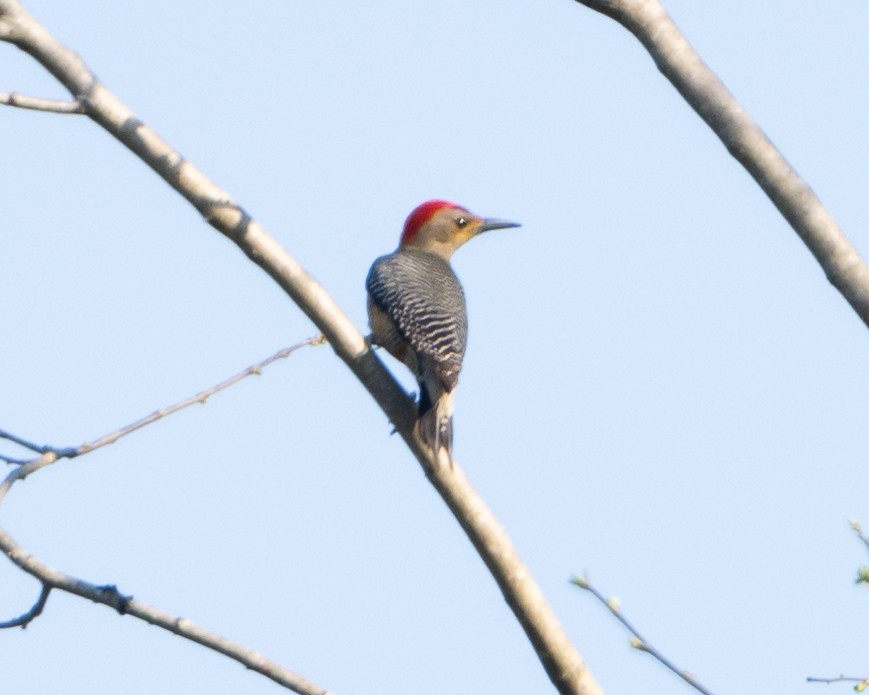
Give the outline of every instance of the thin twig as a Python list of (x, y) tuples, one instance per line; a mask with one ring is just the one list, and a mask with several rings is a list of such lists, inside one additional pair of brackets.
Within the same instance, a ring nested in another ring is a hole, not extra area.
[[(866, 550), (869, 551), (869, 538), (864, 534), (860, 523), (855, 520), (850, 520), (849, 525), (863, 545)], [(858, 567), (855, 583), (860, 584), (869, 584), (869, 567), (865, 566)]]
[(52, 448), (36, 444), (4, 430), (0, 429), (0, 438), (5, 439), (34, 452), (39, 454), (43, 454), (52, 450)]
[(860, 677), (847, 677), (843, 675), (831, 678), (815, 677), (807, 677), (805, 681), (812, 683), (817, 683), (830, 684), (840, 682), (852, 682), (856, 683), (854, 690), (857, 692), (864, 692), (869, 684), (869, 679)]
[(31, 459), (24, 459), (12, 457), (0, 454), (0, 461), (7, 464), (20, 466), (25, 464)]
[(119, 439), (158, 420), (197, 403), (203, 404), (213, 395), (228, 388), (247, 377), (260, 374), (264, 368), (277, 361), (285, 358), (302, 347), (323, 344), (325, 340), (322, 334), (318, 334), (281, 350), (264, 360), (252, 365), (226, 380), (214, 386), (167, 407), (160, 409), (141, 419), (89, 443), (83, 444), (75, 450), (75, 456), (82, 455), (94, 450), (113, 443)]
[(19, 462), (19, 467), (8, 474), (0, 486), (0, 503), (14, 483), (23, 480), (36, 471), (65, 458), (69, 459), (77, 457), (113, 443), (133, 432), (196, 403), (204, 403), (213, 395), (230, 387), (248, 376), (260, 374), (264, 368), (277, 361), (285, 358), (302, 347), (323, 344), (325, 340), (321, 333), (281, 350), (267, 358), (250, 366), (226, 380), (179, 402), (156, 411), (124, 427), (78, 447), (58, 448), (38, 445), (0, 429), (0, 438), (6, 439), (41, 454), (38, 458)]
[(869, 538), (865, 535), (859, 522), (855, 520), (850, 520), (849, 524), (851, 528), (862, 542), (868, 551), (869, 549)]
[(84, 114), (84, 109), (82, 102), (77, 100), (60, 100), (28, 96), (15, 92), (6, 92), (0, 91), (0, 104), (24, 109), (48, 112), (62, 114)]
[[(110, 607), (122, 615), (130, 615), (192, 641), (233, 659), (250, 669), (301, 695), (330, 695), (327, 691), (259, 653), (196, 625), (187, 619), (170, 614), (136, 600), (132, 596), (124, 595), (113, 585), (96, 585), (60, 572), (46, 565), (26, 552), (4, 529), (0, 528), (0, 550), (17, 566), (43, 583), (43, 594), (40, 598), (42, 605), (50, 589), (58, 589)], [(31, 612), (41, 605), (39, 601)]]
[(25, 613), (18, 617), (4, 622), (0, 622), (0, 629), (19, 627), (25, 628), (28, 624), (41, 614), (48, 598), (51, 588), (48, 584), (42, 582), (40, 594), (35, 604)]
[(599, 602), (607, 608), (610, 612), (634, 637), (629, 643), (634, 648), (649, 654), (692, 687), (704, 695), (713, 695), (710, 691), (703, 686), (689, 673), (681, 670), (643, 637), (622, 613), (617, 601), (613, 599), (606, 599), (590, 582), (586, 576), (576, 576), (570, 579), (572, 584), (591, 593)]

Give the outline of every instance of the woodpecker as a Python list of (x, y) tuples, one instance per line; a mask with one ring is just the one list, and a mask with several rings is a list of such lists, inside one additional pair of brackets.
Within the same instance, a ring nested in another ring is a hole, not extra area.
[(368, 310), (372, 344), (381, 346), (412, 370), (419, 383), (418, 419), (417, 426), (420, 439), (431, 448), (436, 460), (442, 447), (452, 461), (452, 396), (457, 384), (467, 343), (467, 315), (464, 291), (450, 264), (451, 255), (465, 242), (486, 231), (521, 226), (511, 221), (480, 217), (453, 203), (441, 200), (431, 200), (420, 205), (407, 217), (397, 251), (376, 259), (367, 275)]

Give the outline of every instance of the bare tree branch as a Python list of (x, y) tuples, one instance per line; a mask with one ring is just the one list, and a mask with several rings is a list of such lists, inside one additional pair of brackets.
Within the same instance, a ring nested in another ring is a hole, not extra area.
[(122, 615), (130, 615), (211, 649), (237, 661), (249, 669), (257, 672), (301, 695), (329, 695), (328, 691), (270, 660), (261, 654), (198, 626), (185, 618), (174, 616), (122, 594), (112, 585), (95, 585), (55, 570), (27, 553), (5, 530), (0, 529), (0, 549), (10, 560), (24, 571), (40, 580), (43, 584), (42, 605), (49, 591), (55, 588), (110, 607)]
[(819, 199), (695, 51), (672, 20), (659, 0), (576, 0), (582, 4), (614, 19), (635, 35), (649, 52), (660, 70), (722, 141), (732, 155), (744, 166), (807, 246), (821, 266), (832, 285), (838, 289), (865, 323), (869, 326), (869, 269)]
[(281, 350), (269, 357), (250, 366), (226, 380), (172, 405), (160, 409), (132, 423), (92, 441), (76, 447), (57, 448), (39, 445), (0, 429), (0, 438), (6, 439), (40, 454), (38, 458), (30, 460), (23, 460), (0, 457), (7, 462), (19, 465), (17, 469), (8, 474), (0, 486), (0, 504), (14, 483), (23, 480), (33, 473), (64, 458), (72, 459), (113, 443), (125, 436), (159, 420), (194, 404), (203, 404), (213, 395), (252, 375), (259, 375), (264, 368), (278, 360), (286, 358), (295, 351), (306, 346), (323, 344), (324, 340), (323, 335), (316, 335)]
[(23, 480), (35, 472), (54, 463), (62, 457), (52, 451), (49, 451), (37, 458), (23, 462), (20, 466), (8, 474), (0, 485), (0, 501), (1, 503), (14, 483), (20, 480)]
[(83, 104), (84, 112), (143, 160), (202, 214), (206, 221), (232, 241), (277, 282), (325, 335), (333, 349), (364, 385), (389, 418), (457, 519), (492, 573), (507, 601), (532, 643), (550, 679), (562, 694), (596, 695), (602, 691), (573, 645), (503, 528), (456, 465), (451, 468), (445, 451), (436, 462), (414, 433), (415, 413), (412, 401), (367, 344), (363, 336), (322, 287), (276, 241), (229, 196), (139, 119), (98, 80), (77, 55), (64, 46), (22, 8), (18, 0), (0, 0), (0, 40), (11, 42), (35, 58)]
[(633, 636), (630, 643), (633, 648), (648, 653), (668, 669), (682, 679), (693, 688), (704, 695), (713, 695), (710, 691), (703, 686), (688, 672), (681, 670), (662, 653), (654, 647), (643, 637), (639, 633), (623, 614), (616, 599), (606, 599), (590, 582), (586, 576), (576, 576), (570, 579), (572, 584), (591, 593)]
[(13, 92), (6, 92), (0, 91), (0, 104), (26, 109), (33, 110), (64, 114), (81, 114), (85, 112), (82, 105), (78, 100), (70, 101), (59, 100), (28, 96)]
[(40, 594), (35, 604), (26, 612), (16, 618), (4, 622), (0, 622), (0, 629), (6, 629), (16, 627), (20, 627), (24, 628), (37, 617), (41, 614), (46, 603), (51, 590), (50, 586), (43, 582), (41, 586)]

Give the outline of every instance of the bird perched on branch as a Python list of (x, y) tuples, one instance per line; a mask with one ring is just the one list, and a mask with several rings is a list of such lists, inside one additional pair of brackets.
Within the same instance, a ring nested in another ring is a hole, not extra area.
[(452, 460), (452, 396), (457, 383), (467, 342), (467, 314), (463, 289), (450, 264), (451, 257), (455, 250), (470, 239), (486, 231), (520, 226), (514, 222), (498, 219), (482, 218), (451, 202), (432, 200), (419, 205), (406, 220), (397, 250), (374, 261), (367, 278), (369, 324), (372, 331), (372, 343), (383, 347), (412, 371), (419, 382), (418, 431), (421, 440), (431, 448), (436, 460), (442, 447)]

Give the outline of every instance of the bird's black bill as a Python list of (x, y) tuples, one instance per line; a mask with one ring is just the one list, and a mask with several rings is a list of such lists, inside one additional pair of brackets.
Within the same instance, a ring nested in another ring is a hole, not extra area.
[(493, 218), (488, 218), (483, 220), (483, 221), (479, 228), (479, 232), (484, 232), (499, 229), (518, 227), (522, 225), (516, 222)]

